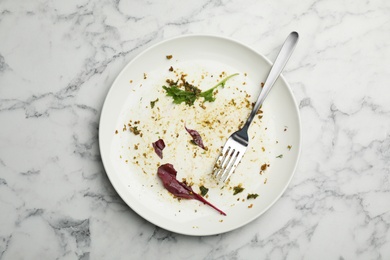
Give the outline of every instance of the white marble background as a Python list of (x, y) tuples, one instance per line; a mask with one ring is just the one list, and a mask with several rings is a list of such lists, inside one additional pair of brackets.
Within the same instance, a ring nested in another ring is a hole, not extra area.
[[(165, 1), (108, 0), (54, 1), (0, 0), (0, 259), (294, 259), (390, 259), (390, 2), (386, 0), (280, 1), (231, 0)], [(193, 33), (204, 33), (226, 36), (246, 43), (273, 60), (288, 33), (294, 30), (300, 33), (300, 42), (284, 74), (291, 85), (302, 115), (303, 137), (302, 156), (294, 178), (283, 197), (265, 214), (243, 228), (225, 234), (208, 237), (188, 237), (165, 231), (145, 221), (124, 204), (108, 181), (100, 159), (97, 135), (99, 118), (105, 95), (122, 67), (145, 48), (170, 37)]]

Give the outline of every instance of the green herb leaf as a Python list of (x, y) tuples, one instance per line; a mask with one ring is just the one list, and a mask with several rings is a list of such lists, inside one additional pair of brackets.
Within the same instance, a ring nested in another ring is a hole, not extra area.
[(233, 195), (235, 195), (242, 192), (244, 189), (244, 188), (240, 185), (233, 187), (234, 192)]
[(203, 197), (208, 193), (209, 189), (205, 187), (203, 185), (199, 187), (199, 188), (201, 192), (201, 194)]
[(178, 104), (185, 102), (188, 105), (193, 105), (196, 99), (196, 94), (193, 92), (191, 92), (179, 89), (176, 85), (174, 85), (170, 87), (163, 86), (167, 93), (167, 96), (171, 96), (173, 99), (173, 103)]
[(216, 85), (209, 89), (203, 92), (201, 92), (199, 96), (204, 98), (205, 101), (211, 102), (215, 101), (215, 97), (213, 95), (214, 90), (220, 86), (224, 87), (227, 81), (231, 78), (239, 74), (237, 73), (235, 73), (225, 78), (221, 81), (216, 84)]
[(205, 99), (203, 100), (209, 102), (213, 102), (215, 101), (215, 97), (213, 95), (214, 89), (210, 89), (206, 91), (200, 93), (200, 97), (202, 97)]
[(280, 154), (280, 155), (275, 158), (283, 158), (283, 154)]
[(151, 108), (154, 108), (155, 104), (159, 99), (158, 98), (155, 100), (150, 102)]
[(260, 195), (256, 194), (248, 194), (247, 197), (247, 199), (255, 199)]
[(204, 101), (211, 102), (215, 101), (215, 97), (212, 95), (215, 89), (220, 86), (224, 87), (227, 81), (227, 80), (239, 74), (235, 73), (225, 78), (214, 86), (206, 91), (202, 92), (196, 87), (192, 85), (185, 81), (185, 90), (181, 89), (176, 85), (164, 86), (163, 87), (166, 92), (166, 95), (172, 97), (175, 104), (185, 103), (188, 105), (193, 105), (195, 101), (198, 97), (203, 97)]

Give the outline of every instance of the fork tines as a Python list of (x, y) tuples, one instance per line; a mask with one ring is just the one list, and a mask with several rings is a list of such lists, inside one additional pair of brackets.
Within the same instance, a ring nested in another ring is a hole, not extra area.
[(237, 166), (241, 160), (245, 151), (241, 151), (238, 149), (232, 148), (231, 146), (225, 145), (222, 150), (214, 166), (213, 173), (216, 178), (221, 180), (224, 182), (230, 178), (230, 177), (237, 167)]

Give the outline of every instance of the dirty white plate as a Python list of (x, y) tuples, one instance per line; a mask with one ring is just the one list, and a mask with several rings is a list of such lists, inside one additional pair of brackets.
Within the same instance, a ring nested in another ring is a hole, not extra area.
[[(255, 120), (250, 129), (250, 148), (228, 184), (224, 185), (215, 181), (210, 174), (219, 149), (230, 135), (248, 115), (251, 103), (255, 101), (271, 65), (266, 58), (254, 50), (236, 41), (221, 37), (202, 35), (188, 35), (164, 41), (143, 51), (124, 68), (113, 84), (106, 98), (101, 115), (99, 133), (99, 143), (104, 166), (111, 183), (124, 201), (143, 218), (160, 227), (178, 233), (197, 236), (219, 234), (236, 229), (254, 220), (270, 208), (281, 196), (290, 182), (297, 164), (301, 146), (300, 121), (297, 106), (287, 82), (282, 75), (275, 83), (262, 108), (263, 113)], [(228, 80), (224, 88), (218, 86), (215, 103), (206, 102), (202, 105), (201, 100), (196, 101), (194, 106), (172, 104), (172, 98), (167, 96), (162, 86), (167, 78), (176, 79), (186, 73), (186, 80), (205, 91), (226, 76), (234, 73), (240, 74)], [(202, 185), (209, 189), (206, 199), (225, 212), (228, 216), (223, 216), (208, 206), (195, 200), (177, 200), (163, 186), (156, 173), (158, 166), (165, 163), (171, 163), (178, 172), (178, 180), (186, 179), (197, 193)], [(184, 125), (199, 132), (209, 150), (205, 151), (190, 143), (191, 138), (185, 130)], [(165, 158), (161, 159), (153, 152), (152, 142), (163, 139), (167, 146), (163, 152)], [(234, 195), (234, 187), (243, 187), (243, 191)], [(256, 199), (247, 199), (248, 194), (258, 194)]]

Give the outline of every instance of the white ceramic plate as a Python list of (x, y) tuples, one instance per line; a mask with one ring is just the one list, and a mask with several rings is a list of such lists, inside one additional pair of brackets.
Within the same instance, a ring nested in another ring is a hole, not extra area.
[[(152, 223), (165, 229), (178, 233), (197, 236), (219, 234), (236, 229), (257, 218), (274, 204), (286, 189), (294, 173), (300, 152), (300, 120), (297, 107), (290, 89), (284, 78), (280, 77), (268, 96), (262, 108), (263, 113), (256, 118), (250, 128), (250, 146), (241, 163), (228, 184), (217, 183), (210, 174), (219, 150), (229, 136), (247, 116), (254, 101), (261, 90), (260, 83), (264, 81), (270, 68), (270, 62), (263, 56), (247, 46), (232, 40), (220, 37), (201, 35), (190, 35), (167, 40), (147, 49), (131, 61), (122, 71), (113, 84), (106, 98), (100, 120), (99, 138), (102, 160), (108, 176), (114, 187), (121, 197), (135, 212)], [(205, 91), (226, 76), (234, 73), (240, 74), (230, 79), (223, 88), (218, 88), (215, 102), (204, 102), (197, 100), (193, 106), (172, 104), (172, 98), (167, 96), (161, 85), (166, 85), (166, 79), (176, 80), (186, 73), (186, 80)], [(158, 166), (165, 163), (172, 163), (178, 172), (178, 177), (180, 181), (184, 178), (193, 185), (194, 192), (198, 192), (201, 184), (209, 189), (206, 199), (227, 213), (223, 216), (209, 206), (195, 200), (177, 200), (164, 188), (156, 173)], [(206, 151), (190, 143), (191, 138), (183, 126), (199, 131), (208, 150)], [(164, 139), (167, 146), (163, 152), (165, 158), (161, 159), (153, 152), (152, 143), (160, 138)], [(237, 185), (245, 189), (234, 196), (234, 189)], [(130, 131), (134, 126), (142, 133), (137, 135)], [(247, 194), (258, 194), (257, 199), (248, 199)], [(157, 100), (152, 108), (151, 102)], [(166, 55), (173, 55), (169, 60)]]

